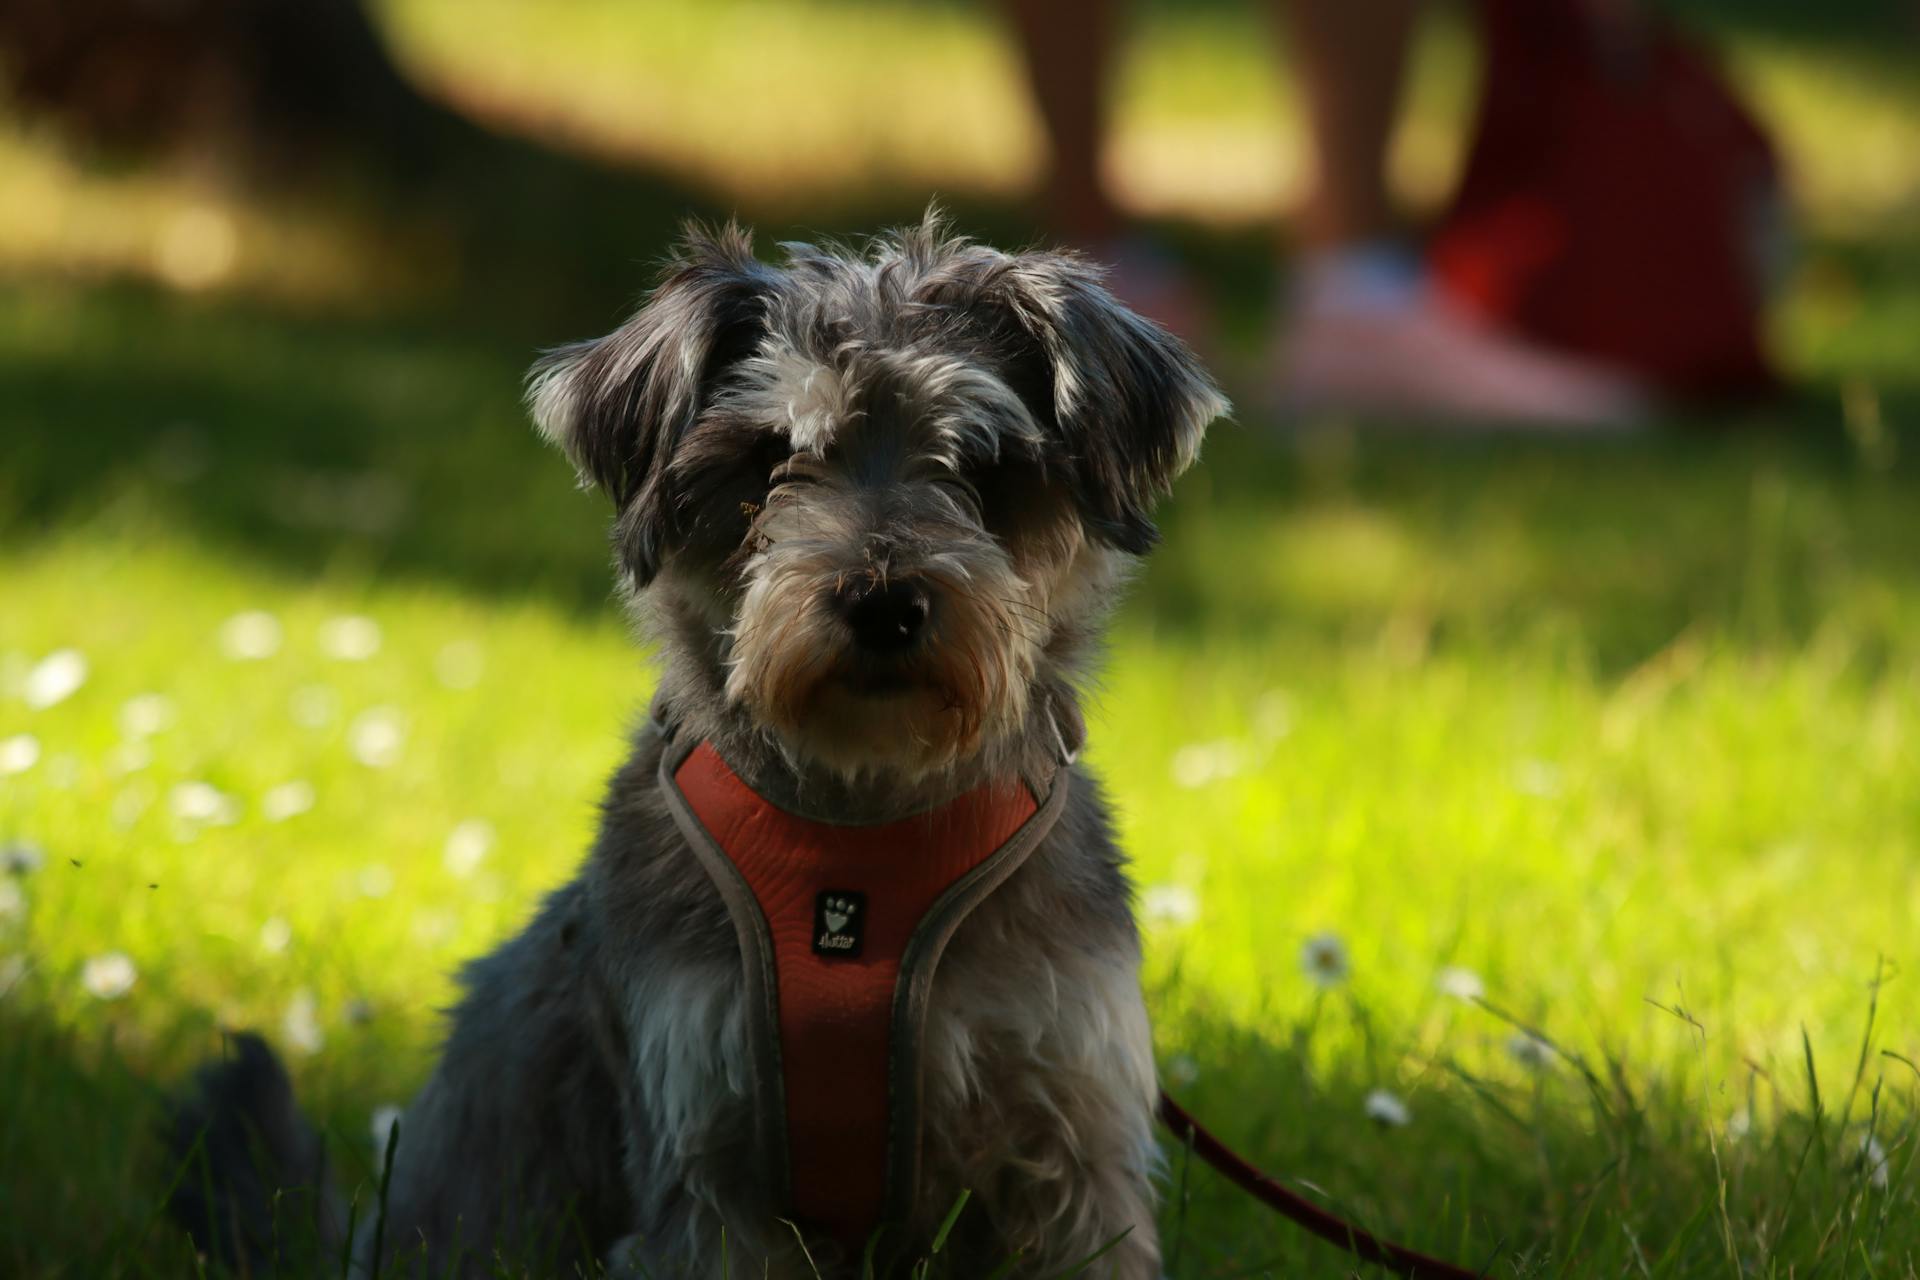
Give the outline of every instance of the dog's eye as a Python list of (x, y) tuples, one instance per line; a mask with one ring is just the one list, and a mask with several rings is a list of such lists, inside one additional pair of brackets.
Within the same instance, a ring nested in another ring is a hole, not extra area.
[(972, 487), (979, 500), (983, 514), (1002, 514), (1022, 500), (1041, 479), (1041, 469), (1037, 463), (1021, 457), (1003, 456), (984, 466), (977, 466), (972, 475)]
[(1004, 454), (999, 458), (974, 470), (969, 478), (979, 513), (987, 527), (997, 531), (1014, 529), (1044, 506), (1050, 508), (1044, 470), (1037, 460), (1014, 454)]
[(683, 449), (670, 471), (674, 536), (693, 554), (724, 558), (742, 543), (754, 518), (759, 514), (787, 458), (788, 448), (783, 438), (765, 433), (721, 439), (717, 437), (701, 442), (700, 447)]

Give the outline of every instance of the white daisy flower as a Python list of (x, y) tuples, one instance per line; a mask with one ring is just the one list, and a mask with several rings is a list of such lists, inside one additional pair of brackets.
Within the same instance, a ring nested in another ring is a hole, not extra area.
[(42, 767), (43, 776), (50, 787), (62, 790), (71, 790), (78, 782), (83, 770), (79, 756), (64, 752), (47, 758)]
[(140, 739), (154, 735), (172, 726), (176, 719), (176, 711), (173, 703), (167, 696), (157, 693), (144, 693), (129, 699), (121, 708), (119, 720), (123, 734), (130, 739)]
[(459, 640), (448, 643), (439, 650), (433, 662), (435, 676), (444, 687), (454, 690), (468, 690), (477, 685), (484, 671), (484, 654), (479, 644), (471, 640)]
[(405, 744), (406, 728), (404, 719), (396, 709), (389, 707), (375, 707), (358, 715), (349, 727), (349, 746), (356, 760), (369, 768), (387, 768), (399, 760)]
[(296, 992), (288, 1004), (282, 1022), (283, 1037), (288, 1045), (302, 1053), (310, 1055), (319, 1052), (325, 1042), (325, 1033), (320, 1023), (316, 999), (311, 991), (304, 988)]
[(314, 807), (316, 796), (313, 786), (305, 780), (292, 780), (273, 786), (263, 794), (260, 805), (262, 816), (269, 822), (282, 822), (310, 811)]
[(422, 945), (435, 946), (445, 943), (454, 936), (457, 929), (457, 920), (453, 912), (442, 909), (430, 909), (417, 912), (412, 920), (411, 931), (413, 938)]
[(10, 776), (22, 773), (32, 768), (40, 760), (41, 750), (39, 742), (33, 735), (21, 733), (0, 740), (0, 776)]
[(84, 655), (76, 649), (64, 648), (51, 653), (29, 671), (22, 686), (21, 696), (29, 708), (37, 710), (49, 708), (67, 699), (85, 683), (89, 666)]
[(152, 750), (145, 741), (136, 739), (119, 743), (109, 751), (105, 761), (108, 771), (114, 775), (121, 776), (139, 772), (149, 767), (153, 760)]
[(25, 917), (27, 906), (27, 899), (24, 891), (16, 881), (10, 879), (0, 879), (0, 925), (7, 925)]
[(377, 621), (362, 615), (345, 615), (326, 620), (319, 628), (318, 641), (322, 653), (332, 659), (342, 661), (365, 661), (377, 654), (382, 644), (382, 633)]
[(384, 1170), (387, 1157), (388, 1146), (403, 1118), (403, 1108), (393, 1104), (386, 1104), (375, 1108), (371, 1116), (370, 1126), (374, 1147), (376, 1169)]
[(1401, 1098), (1389, 1090), (1377, 1088), (1367, 1094), (1364, 1103), (1364, 1109), (1367, 1117), (1383, 1127), (1404, 1127), (1411, 1122), (1411, 1111)]
[(305, 728), (318, 729), (329, 725), (339, 715), (339, 697), (335, 691), (324, 685), (306, 685), (294, 691), (290, 701), (290, 713), (295, 723)]
[(1891, 1174), (1889, 1158), (1882, 1145), (1875, 1136), (1863, 1135), (1859, 1149), (1860, 1161), (1868, 1171), (1870, 1183), (1876, 1188), (1883, 1189), (1889, 1187)]
[(175, 785), (169, 793), (169, 803), (174, 816), (185, 822), (209, 825), (231, 825), (239, 819), (239, 806), (235, 800), (205, 781), (191, 781)]
[(1527, 1031), (1517, 1030), (1511, 1034), (1506, 1042), (1506, 1050), (1514, 1060), (1529, 1068), (1541, 1068), (1550, 1065), (1556, 1057), (1556, 1051), (1547, 1041)]
[(45, 852), (42, 847), (28, 840), (14, 840), (0, 847), (0, 872), (20, 876), (29, 875), (41, 869), (45, 863)]
[(1175, 752), (1171, 765), (1172, 776), (1177, 785), (1189, 789), (1196, 789), (1215, 781), (1231, 777), (1240, 772), (1243, 765), (1243, 755), (1238, 745), (1228, 739), (1210, 742), (1188, 744)]
[(1485, 993), (1484, 982), (1477, 972), (1461, 966), (1449, 966), (1442, 969), (1437, 976), (1436, 985), (1442, 993), (1453, 998), (1470, 1002), (1483, 998)]
[(1199, 895), (1187, 886), (1175, 884), (1163, 884), (1148, 887), (1141, 893), (1140, 908), (1142, 917), (1150, 924), (1177, 926), (1189, 925), (1197, 919), (1200, 911)]
[(443, 853), (443, 863), (448, 872), (457, 877), (465, 877), (475, 871), (491, 850), (497, 836), (492, 825), (484, 819), (468, 819), (457, 824), (447, 836)]
[(290, 924), (283, 918), (275, 916), (270, 918), (263, 923), (259, 933), (259, 945), (265, 951), (271, 954), (280, 954), (286, 951), (292, 940), (292, 930)]
[(1512, 782), (1514, 789), (1522, 794), (1539, 798), (1550, 798), (1559, 794), (1562, 789), (1562, 769), (1552, 762), (1536, 759), (1521, 760), (1513, 767)]
[(1276, 742), (1292, 733), (1295, 717), (1293, 697), (1283, 689), (1270, 689), (1259, 696), (1253, 706), (1251, 720), (1254, 731), (1261, 740), (1269, 743)]
[(273, 656), (280, 648), (282, 641), (282, 626), (273, 614), (260, 610), (250, 610), (232, 616), (223, 623), (219, 631), (219, 646), (227, 658), (237, 661), (259, 661)]
[(1318, 986), (1328, 989), (1338, 987), (1346, 981), (1350, 972), (1350, 958), (1345, 944), (1339, 936), (1330, 932), (1323, 932), (1308, 939), (1301, 951), (1301, 966), (1308, 978)]
[(125, 953), (116, 951), (93, 957), (84, 964), (81, 976), (82, 985), (89, 993), (102, 1000), (114, 1000), (124, 997), (135, 985), (138, 975), (133, 961)]
[(157, 789), (150, 781), (139, 780), (116, 793), (109, 810), (110, 819), (117, 828), (124, 830), (134, 826), (151, 805), (157, 793)]

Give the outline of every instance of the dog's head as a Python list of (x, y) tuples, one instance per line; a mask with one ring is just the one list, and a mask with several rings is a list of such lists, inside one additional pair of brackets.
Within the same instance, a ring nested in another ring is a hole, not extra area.
[(1149, 509), (1194, 458), (1206, 426), (1228, 406), (1181, 342), (1116, 302), (1090, 263), (1065, 253), (1006, 254), (943, 235), (935, 220), (858, 254), (791, 243), (780, 266), (758, 262), (744, 232), (691, 233), (644, 308), (610, 336), (551, 352), (531, 374), (529, 398), (537, 425), (617, 507), (614, 537), (618, 565), (661, 623), (662, 638), (710, 671), (714, 694), (768, 732), (789, 757), (844, 773), (923, 776), (955, 765), (1019, 733), (1038, 689), (1067, 678), (1109, 606), (1125, 565), (1155, 542)]

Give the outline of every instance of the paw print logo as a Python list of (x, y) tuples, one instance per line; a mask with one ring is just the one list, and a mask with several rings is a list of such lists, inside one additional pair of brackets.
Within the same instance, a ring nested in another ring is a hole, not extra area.
[(858, 912), (859, 904), (848, 897), (830, 894), (823, 901), (823, 919), (829, 931), (836, 934), (843, 932), (851, 919)]
[(813, 949), (815, 955), (838, 960), (858, 958), (862, 952), (864, 915), (867, 897), (861, 891), (844, 889), (828, 889), (819, 893), (815, 899)]

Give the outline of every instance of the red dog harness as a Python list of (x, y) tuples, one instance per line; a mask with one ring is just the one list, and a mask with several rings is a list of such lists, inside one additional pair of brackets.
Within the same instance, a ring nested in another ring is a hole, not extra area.
[(746, 998), (766, 1168), (786, 1175), (783, 1197), (795, 1219), (825, 1230), (855, 1251), (882, 1222), (904, 1220), (913, 1206), (920, 1159), (921, 1046), (934, 970), (959, 922), (1026, 859), (1056, 820), (1066, 798), (1066, 768), (1039, 783), (1018, 777), (981, 787), (931, 810), (866, 826), (828, 821), (780, 808), (748, 786), (707, 742), (670, 740), (660, 766), (659, 783), (684, 837), (719, 890), (732, 918), (745, 962)]

